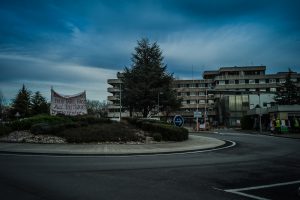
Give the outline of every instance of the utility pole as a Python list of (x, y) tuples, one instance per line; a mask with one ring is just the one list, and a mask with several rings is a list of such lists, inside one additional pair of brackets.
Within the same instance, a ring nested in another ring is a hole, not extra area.
[(205, 107), (204, 120), (204, 124), (205, 130), (207, 128), (206, 125), (207, 109), (207, 87), (205, 90)]
[(119, 100), (120, 106), (120, 110), (119, 117), (121, 123), (121, 111), (122, 113), (121, 107), (122, 103), (121, 98), (122, 98), (121, 93), (121, 81), (120, 83), (120, 92), (119, 96), (121, 96), (119, 98), (120, 102)]
[(258, 93), (259, 99), (259, 123), (260, 133), (262, 133), (262, 129), (261, 118), (261, 106), (260, 93)]
[(163, 92), (158, 92), (158, 115), (159, 117), (160, 107), (160, 94), (163, 94)]

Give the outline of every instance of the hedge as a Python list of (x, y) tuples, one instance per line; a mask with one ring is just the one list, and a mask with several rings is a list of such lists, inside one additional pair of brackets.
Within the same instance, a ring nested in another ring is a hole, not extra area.
[(58, 116), (42, 115), (38, 115), (33, 117), (17, 120), (10, 123), (9, 122), (9, 127), (13, 130), (27, 130), (31, 129), (33, 125), (40, 124), (37, 126), (46, 126), (45, 124), (51, 125), (52, 126), (56, 125), (61, 128), (63, 127), (68, 128), (87, 126), (90, 124), (97, 124), (110, 123), (112, 122), (108, 119), (102, 118), (96, 118), (92, 116), (78, 116), (74, 117), (64, 116)]
[[(152, 120), (148, 120), (133, 118), (126, 118), (122, 119), (124, 120), (131, 124), (136, 126), (136, 127), (140, 128), (145, 131), (152, 133), (152, 137), (153, 137), (155, 132), (161, 134), (161, 139), (165, 141), (183, 141), (188, 139), (188, 130), (187, 130), (183, 128), (179, 128), (173, 125), (168, 124), (159, 122), (160, 121)], [(154, 136), (157, 138), (160, 136)]]
[(8, 134), (13, 131), (12, 130), (8, 125), (6, 125), (1, 123), (0, 126), (0, 137)]
[(43, 115), (39, 115), (35, 116), (28, 118), (17, 120), (14, 121), (9, 123), (9, 128), (10, 126), (12, 130), (29, 130), (32, 126), (32, 125), (41, 123), (54, 124), (62, 124), (71, 122), (71, 120), (67, 118), (57, 116)]
[(244, 130), (252, 130), (253, 128), (254, 120), (249, 116), (243, 116), (241, 119), (241, 128)]
[(140, 139), (139, 138), (136, 134), (136, 133), (129, 129), (125, 128), (122, 124), (118, 123), (115, 123), (111, 124), (96, 124), (85, 127), (67, 129), (63, 130), (65, 131), (59, 132), (59, 136), (63, 137), (70, 143), (80, 143), (101, 142), (118, 142), (137, 141)]

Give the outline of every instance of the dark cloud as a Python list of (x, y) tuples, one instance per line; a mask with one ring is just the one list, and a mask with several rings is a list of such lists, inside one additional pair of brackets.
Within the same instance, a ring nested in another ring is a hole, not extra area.
[[(53, 82), (63, 84), (73, 84), (79, 87), (78, 82), (84, 81), (88, 88), (91, 82), (96, 81), (95, 76), (89, 80), (90, 73), (83, 75), (84, 69), (92, 71), (99, 70), (96, 74), (100, 74), (106, 70), (117, 72), (130, 65), (130, 58), (137, 41), (143, 37), (148, 37), (152, 41), (157, 41), (163, 51), (168, 70), (176, 76), (191, 77), (193, 65), (195, 78), (204, 70), (216, 69), (220, 66), (226, 66), (258, 64), (268, 65), (269, 72), (283, 71), (290, 67), (296, 70), (300, 70), (300, 62), (298, 56), (300, 52), (300, 15), (298, 11), (300, 5), (300, 1), (278, 1), (260, 0), (248, 1), (228, 0), (224, 1), (214, 0), (197, 1), (193, 0), (158, 0), (104, 1), (92, 0), (86, 1), (54, 0), (45, 1), (35, 0), (26, 1), (8, 0), (1, 1), (0, 14), (0, 80), (1, 86), (12, 82), (20, 84), (21, 80), (40, 82)], [(101, 84), (105, 83), (108, 77), (99, 75)], [(105, 90), (100, 96), (106, 96)], [(79, 68), (82, 73), (77, 73)]]

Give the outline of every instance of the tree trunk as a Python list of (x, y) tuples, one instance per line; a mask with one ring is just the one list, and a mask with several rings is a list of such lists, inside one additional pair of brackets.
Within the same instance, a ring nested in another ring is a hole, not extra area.
[(133, 110), (132, 106), (129, 107), (130, 117), (132, 117)]

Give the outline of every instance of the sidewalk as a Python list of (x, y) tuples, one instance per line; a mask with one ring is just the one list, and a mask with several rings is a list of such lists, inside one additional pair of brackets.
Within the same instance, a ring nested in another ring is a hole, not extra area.
[(262, 133), (258, 132), (260, 131), (250, 130), (234, 129), (235, 131), (245, 133), (256, 134), (260, 134), (272, 136), (279, 137), (291, 138), (296, 139), (300, 139), (300, 133), (279, 133), (275, 134), (277, 133), (272, 133), (268, 131), (262, 131)]
[(183, 152), (201, 150), (215, 148), (221, 146), (225, 144), (225, 142), (214, 138), (210, 138), (201, 136), (190, 135), (188, 141), (178, 142), (170, 142), (155, 144), (41, 144), (19, 143), (0, 143), (0, 153), (27, 153), (40, 154), (81, 155), (120, 155), (143, 154), (149, 154), (168, 153)]

